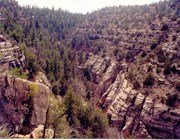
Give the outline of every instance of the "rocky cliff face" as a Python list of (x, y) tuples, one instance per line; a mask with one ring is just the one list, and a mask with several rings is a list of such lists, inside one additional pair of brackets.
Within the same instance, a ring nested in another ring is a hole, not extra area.
[(102, 58), (95, 55), (90, 55), (89, 59), (85, 65), (91, 68), (92, 75), (94, 75), (95, 91), (98, 90), (95, 94), (100, 94), (100, 103), (102, 107), (106, 112), (110, 120), (111, 125), (119, 128), (119, 133), (121, 133), (122, 137), (127, 137), (127, 138), (131, 136), (141, 138), (179, 138), (180, 116), (179, 95), (177, 98), (175, 107), (169, 106), (162, 100), (168, 97), (167, 96), (166, 93), (172, 91), (175, 93), (179, 93), (166, 79), (159, 81), (158, 75), (155, 80), (157, 83), (152, 87), (145, 87), (138, 89), (134, 88), (132, 81), (127, 80), (126, 71), (128, 66), (126, 63), (122, 63), (118, 67), (118, 63), (112, 59)]
[[(51, 85), (44, 74), (39, 71), (32, 81), (15, 76), (9, 75), (7, 71), (11, 68), (16, 68), (25, 69), (25, 57), (19, 46), (13, 44), (8, 40), (4, 36), (0, 35), (0, 69), (1, 73), (0, 78), (0, 125), (7, 128), (8, 131), (16, 134), (12, 137), (22, 138), (20, 137), (37, 138), (42, 137), (42, 132), (43, 128), (38, 126), (43, 126), (45, 122), (47, 109), (48, 109), (49, 101), (48, 97), (49, 97)], [(21, 136), (15, 133), (26, 134)], [(52, 133), (51, 136), (46, 137), (52, 137), (53, 135)]]
[(94, 93), (95, 95), (99, 95), (101, 96), (107, 89), (112, 83), (115, 79), (118, 72), (120, 68), (116, 66), (118, 65), (118, 63), (112, 59), (108, 57), (104, 58), (101, 57), (97, 55), (90, 54), (89, 58), (84, 66), (90, 68), (92, 75), (93, 78), (92, 78), (94, 85)]
[(10, 76), (11, 75), (0, 75), (0, 125), (7, 127), (10, 132), (26, 134), (30, 133), (30, 132), (40, 124), (44, 124), (46, 119), (46, 113), (48, 106), (48, 95), (50, 92), (49, 88), (43, 84), (29, 81), (24, 79), (19, 78)]
[(15, 67), (19, 68), (23, 68), (25, 65), (25, 57), (21, 50), (20, 50), (19, 46), (15, 45), (14, 45), (2, 35), (0, 35), (0, 72), (3, 72), (10, 68), (15, 68)]

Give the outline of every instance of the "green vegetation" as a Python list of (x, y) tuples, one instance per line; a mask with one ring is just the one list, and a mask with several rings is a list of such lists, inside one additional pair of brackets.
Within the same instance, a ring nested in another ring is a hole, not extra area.
[[(96, 138), (103, 135), (105, 133), (108, 123), (107, 119), (100, 109), (93, 107), (89, 105), (86, 105), (86, 103), (82, 101), (83, 100), (74, 95), (73, 91), (74, 90), (70, 88), (68, 91), (67, 95), (65, 97), (64, 103), (65, 107), (65, 111), (67, 115), (67, 121), (69, 122), (70, 126), (72, 126), (76, 128), (84, 128), (85, 130), (85, 134), (82, 134), (89, 137)], [(91, 134), (93, 135), (90, 135)]]
[(8, 73), (13, 76), (22, 78), (23, 79), (27, 79), (27, 73), (22, 71), (20, 68), (13, 68), (9, 69)]
[(151, 51), (152, 50), (156, 48), (158, 44), (154, 42), (153, 44), (152, 42), (150, 49), (151, 47)]
[(0, 126), (0, 138), (10, 138), (10, 134), (7, 129), (2, 126)]
[(164, 23), (161, 28), (162, 31), (165, 31), (169, 29), (169, 27), (167, 23)]
[(36, 83), (32, 83), (30, 84), (29, 85), (29, 93), (28, 94), (29, 96), (33, 96), (39, 92), (39, 87)]
[(12, 38), (15, 42), (19, 43), (23, 50), (25, 54), (27, 63), (27, 68), (29, 72), (28, 77), (29, 79), (33, 79), (36, 73), (40, 70), (45, 72), (49, 80), (52, 84), (52, 86), (57, 85), (61, 87), (64, 83), (63, 79), (65, 78), (67, 82), (67, 80), (73, 76), (73, 62), (75, 54), (62, 43), (59, 42), (64, 39), (68, 31), (78, 23), (83, 20), (84, 16), (80, 14), (73, 14), (63, 10), (59, 9), (57, 10), (45, 8), (41, 9), (36, 7), (20, 7), (16, 1), (12, 0), (0, 0), (0, 7), (7, 7), (2, 9), (1, 16), (5, 21), (0, 23), (0, 25), (2, 33)]
[(155, 82), (155, 78), (153, 74), (151, 73), (149, 73), (145, 79), (143, 83), (145, 87), (146, 86), (153, 86)]
[(38, 63), (37, 62), (35, 54), (31, 52), (30, 51), (26, 46), (23, 46), (22, 48), (25, 56), (26, 58), (27, 66), (27, 70), (28, 68), (29, 73), (28, 77), (31, 78), (33, 78), (37, 73), (40, 69), (40, 67)]
[(126, 72), (126, 78), (128, 78), (130, 80), (134, 80), (135, 76), (135, 74), (133, 70), (130, 70), (130, 72), (129, 70), (127, 74)]
[(167, 105), (173, 107), (175, 104), (178, 98), (178, 95), (176, 94), (170, 95), (172, 94), (167, 94), (167, 98), (166, 103)]
[(137, 90), (141, 88), (141, 85), (140, 84), (136, 79), (133, 83), (134, 90), (135, 89)]
[(50, 125), (52, 129), (53, 126), (54, 134), (54, 138), (68, 138), (70, 134), (70, 129), (68, 125), (68, 121), (67, 123), (66, 118), (64, 111), (64, 107), (62, 103), (60, 103), (58, 99), (52, 94), (50, 94), (49, 97), (50, 106), (49, 106), (46, 118), (47, 118), (47, 120), (45, 126), (47, 129)]
[(48, 115), (48, 119), (46, 127), (47, 129), (51, 124), (55, 130), (55, 134), (54, 138), (70, 138), (68, 137), (75, 138), (93, 138), (102, 137), (106, 133), (106, 129), (108, 124), (107, 117), (102, 113), (101, 109), (92, 106), (76, 95), (71, 87), (69, 87), (62, 103), (59, 102), (54, 95), (51, 95), (50, 99), (51, 105), (49, 109)]
[(178, 91), (180, 91), (180, 81), (177, 80), (175, 83), (175, 86)]
[(85, 68), (84, 70), (84, 74), (85, 78), (89, 81), (91, 80), (91, 77), (89, 68)]
[(118, 56), (117, 55), (119, 51), (117, 48), (113, 51), (114, 56)]
[(163, 51), (161, 50), (160, 50), (157, 52), (158, 62), (163, 63), (165, 63), (167, 59), (167, 57), (165, 56)]
[(0, 52), (0, 58), (4, 57), (3, 56), (2, 52), (1, 54)]
[(67, 121), (69, 122), (70, 126), (73, 125), (75, 127), (80, 127), (80, 123), (79, 119), (80, 119), (82, 114), (84, 111), (83, 105), (81, 101), (80, 102), (80, 98), (78, 98), (75, 96), (72, 88), (69, 88), (67, 91), (64, 101), (65, 108), (65, 112), (67, 115)]

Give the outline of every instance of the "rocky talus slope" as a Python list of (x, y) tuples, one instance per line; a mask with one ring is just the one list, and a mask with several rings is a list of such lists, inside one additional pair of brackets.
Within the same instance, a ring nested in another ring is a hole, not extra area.
[(20, 46), (14, 45), (2, 35), (0, 35), (0, 72), (3, 72), (9, 69), (10, 68), (15, 68), (15, 67), (19, 68), (23, 68), (25, 65), (25, 57), (23, 53), (21, 51), (19, 47)]

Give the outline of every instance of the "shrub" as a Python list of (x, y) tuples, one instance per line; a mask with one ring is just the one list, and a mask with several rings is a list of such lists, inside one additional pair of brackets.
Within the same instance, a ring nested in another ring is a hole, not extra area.
[(134, 80), (135, 75), (133, 71), (131, 70), (129, 71), (128, 72), (126, 78), (127, 78), (132, 81), (133, 80)]
[(68, 121), (70, 126), (79, 127), (80, 127), (80, 123), (79, 119), (83, 110), (84, 110), (83, 107), (83, 105), (80, 99), (81, 98), (76, 97), (74, 93), (73, 88), (69, 87), (71, 88), (68, 88), (67, 92), (64, 99), (65, 111), (65, 112), (67, 115), (67, 121)]
[(173, 107), (176, 102), (178, 96), (176, 95), (178, 94), (174, 94), (172, 95), (168, 94), (167, 97), (166, 104), (169, 106)]
[(24, 126), (21, 130), (21, 132), (20, 133), (24, 135), (26, 135), (30, 133), (31, 133), (31, 131), (30, 127), (26, 126)]
[(104, 52), (102, 55), (102, 58), (105, 58), (106, 54)]
[(119, 51), (117, 48), (113, 51), (114, 56), (118, 56), (117, 55)]
[(10, 138), (10, 134), (7, 129), (1, 126), (0, 127), (0, 138)]
[(156, 48), (158, 44), (156, 43), (152, 43), (151, 48), (150, 46), (151, 50), (152, 50)]
[(143, 57), (147, 56), (147, 54), (144, 50), (141, 55), (141, 57)]
[(176, 81), (175, 84), (176, 89), (179, 91), (180, 91), (180, 81)]
[(157, 54), (158, 60), (158, 62), (162, 63), (166, 62), (167, 58), (164, 54), (164, 53), (161, 49), (160, 52), (159, 50)]
[(30, 84), (29, 85), (29, 96), (33, 96), (37, 93), (39, 92), (39, 88), (37, 84), (33, 83), (32, 83)]
[(89, 68), (85, 68), (84, 71), (84, 75), (89, 82), (91, 80), (91, 76)]
[(168, 75), (172, 73), (172, 72), (175, 73), (176, 72), (176, 68), (173, 64), (173, 66), (170, 65), (172, 65), (172, 61), (171, 60), (167, 60), (164, 65), (164, 71), (163, 71), (165, 75)]
[(171, 74), (171, 68), (172, 67), (169, 66), (165, 67), (165, 68), (163, 72), (166, 76), (167, 75)]
[(169, 29), (169, 28), (168, 24), (164, 23), (161, 28), (162, 31), (165, 31)]
[(145, 79), (143, 83), (145, 87), (146, 86), (153, 86), (155, 82), (155, 78), (154, 78), (153, 74), (149, 73), (151, 74), (148, 74), (148, 75)]
[[(88, 106), (80, 120), (82, 126), (87, 129), (88, 132), (89, 133), (91, 134), (91, 138), (95, 138), (100, 137), (102, 138), (103, 134), (106, 132), (106, 128), (108, 124), (108, 120), (105, 114), (103, 114), (102, 110), (96, 107)], [(91, 133), (88, 131), (89, 130), (91, 130)]]
[(2, 58), (4, 56), (3, 53), (0, 52), (0, 58)]
[(11, 33), (10, 31), (10, 36), (16, 40), (18, 43), (20, 41), (21, 37), (19, 33), (15, 30), (14, 29)]
[(161, 68), (157, 67), (156, 71), (157, 73), (161, 73)]
[(49, 127), (54, 129), (54, 138), (69, 138), (70, 136), (71, 131), (69, 129), (68, 122), (66, 120), (66, 116), (64, 114), (64, 110), (63, 105), (55, 95), (51, 94), (49, 94), (49, 108), (48, 110), (46, 120), (47, 118), (46, 128), (50, 128)]
[(134, 89), (138, 90), (139, 88), (140, 90), (141, 86), (139, 82), (137, 81), (136, 80), (133, 84)]
[(27, 79), (27, 73), (23, 72), (22, 71), (20, 68), (12, 68), (10, 69), (9, 69), (8, 73), (13, 76), (22, 78), (23, 79)]
[(179, 70), (177, 70), (175, 65), (174, 64), (171, 68), (171, 70), (174, 74), (179, 72), (177, 71)]
[(59, 86), (55, 84), (55, 85), (52, 86), (52, 90), (53, 94), (58, 95), (59, 95), (60, 91)]
[(94, 110), (93, 108), (92, 116), (90, 118), (90, 126), (92, 129), (93, 134), (93, 138), (101, 137), (106, 130), (106, 126), (108, 125), (108, 121), (107, 118), (99, 108), (95, 108)]

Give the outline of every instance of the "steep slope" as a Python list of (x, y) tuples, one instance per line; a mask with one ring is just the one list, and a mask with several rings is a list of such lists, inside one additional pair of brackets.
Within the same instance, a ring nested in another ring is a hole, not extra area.
[(86, 63), (81, 64), (81, 69), (88, 69), (91, 73), (92, 99), (96, 101), (99, 99), (100, 105), (106, 112), (112, 125), (119, 128), (119, 133), (125, 137), (148, 138), (146, 137), (159, 138), (179, 138), (180, 107), (179, 76), (180, 71), (179, 58), (180, 58), (179, 49), (180, 36), (179, 32), (180, 26), (179, 9), (180, 3), (176, 0), (173, 1), (161, 2), (154, 4), (142, 6), (105, 8), (99, 11), (90, 14), (84, 22), (76, 27), (73, 32), (69, 33), (69, 36), (66, 41), (70, 47), (85, 55), (84, 59)]
[[(106, 67), (106, 72), (99, 74), (99, 71), (104, 71), (103, 64), (106, 64), (106, 59), (100, 58), (97, 60), (98, 57), (94, 56), (93, 58), (92, 55), (86, 63), (93, 67), (91, 71), (95, 76), (95, 83), (94, 94), (100, 94), (99, 96), (97, 95), (94, 97), (100, 97), (100, 103), (102, 108), (106, 111), (112, 125), (118, 127), (120, 131), (125, 137), (129, 137), (131, 134), (135, 137), (142, 138), (150, 137), (157, 138), (178, 138), (180, 114), (179, 101), (179, 91), (176, 85), (172, 85), (172, 83), (175, 83), (178, 77), (174, 75), (177, 78), (173, 81), (169, 81), (165, 78), (161, 80), (157, 75), (155, 78), (155, 85), (146, 87), (147, 86), (139, 85), (134, 84), (125, 76), (126, 72), (125, 72), (127, 65), (121, 64), (120, 68), (118, 72), (112, 69), (116, 63), (112, 62)], [(92, 58), (97, 62), (102, 62), (100, 63), (92, 63)], [(99, 82), (96, 81), (97, 77), (98, 75)], [(138, 88), (135, 86), (143, 86)], [(138, 129), (143, 129), (143, 131)], [(96, 69), (97, 71), (93, 71)], [(116, 77), (114, 81), (114, 77)]]

